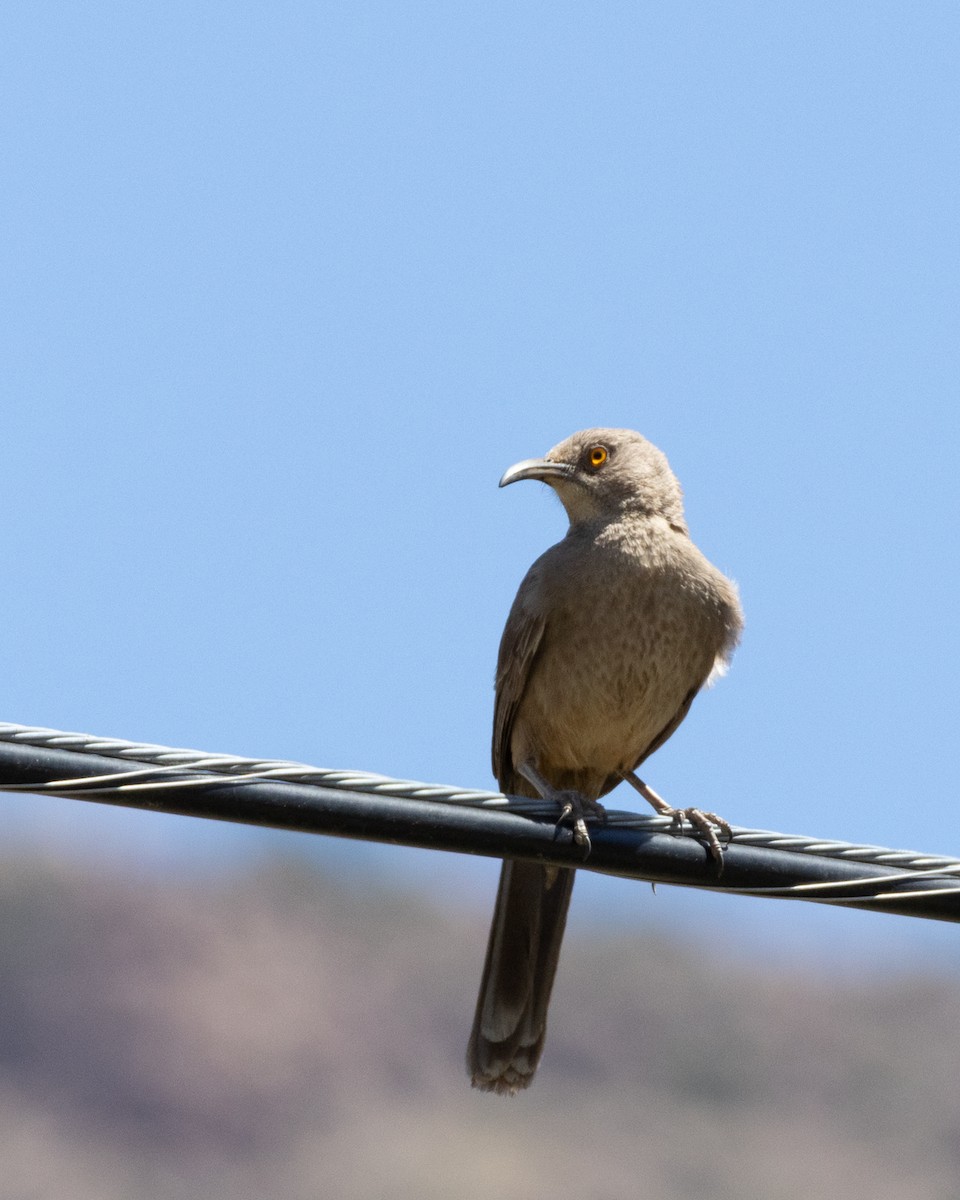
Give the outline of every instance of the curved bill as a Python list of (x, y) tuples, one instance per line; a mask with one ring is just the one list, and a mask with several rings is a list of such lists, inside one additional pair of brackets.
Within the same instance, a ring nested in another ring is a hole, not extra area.
[(572, 464), (561, 462), (556, 462), (546, 459), (527, 459), (519, 462), (510, 467), (503, 475), (498, 486), (503, 487), (520, 480), (533, 479), (549, 483), (553, 479), (558, 477), (569, 478), (573, 474), (575, 469)]

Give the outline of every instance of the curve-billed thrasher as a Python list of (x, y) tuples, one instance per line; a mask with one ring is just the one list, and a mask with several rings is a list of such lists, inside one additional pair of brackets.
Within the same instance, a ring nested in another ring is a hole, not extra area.
[[(730, 830), (715, 814), (674, 810), (634, 775), (634, 770), (672, 735), (712, 671), (725, 666), (743, 627), (736, 587), (711, 565), (691, 541), (684, 518), (681, 489), (663, 454), (637, 432), (603, 428), (578, 432), (539, 459), (521, 461), (504, 473), (499, 486), (532, 478), (552, 485), (571, 520), (566, 536), (534, 562), (520, 587), (505, 626), (498, 657), (492, 754), (494, 772), (504, 792), (557, 801), (563, 818), (573, 817), (575, 839), (589, 849), (584, 815), (603, 815), (597, 799), (627, 779), (662, 814), (687, 817), (703, 833), (718, 861), (721, 848), (711, 825)], [(547, 1012), (575, 871), (506, 859), (502, 870), (467, 1061), (473, 1084), (481, 1089), (510, 1094), (530, 1085), (543, 1049)]]

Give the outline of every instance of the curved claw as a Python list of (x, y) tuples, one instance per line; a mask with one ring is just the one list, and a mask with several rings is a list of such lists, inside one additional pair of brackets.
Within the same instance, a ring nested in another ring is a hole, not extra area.
[(671, 818), (680, 829), (685, 818), (706, 842), (708, 850), (717, 865), (717, 875), (723, 872), (723, 848), (716, 831), (718, 830), (726, 837), (728, 844), (733, 838), (733, 832), (729, 823), (714, 813), (692, 807), (674, 811)]
[(584, 859), (590, 854), (591, 844), (586, 822), (588, 816), (602, 823), (606, 818), (605, 810), (598, 802), (589, 800), (574, 791), (565, 791), (557, 793), (556, 800), (562, 805), (556, 826), (557, 831), (568, 820), (572, 821), (573, 841), (584, 849)]

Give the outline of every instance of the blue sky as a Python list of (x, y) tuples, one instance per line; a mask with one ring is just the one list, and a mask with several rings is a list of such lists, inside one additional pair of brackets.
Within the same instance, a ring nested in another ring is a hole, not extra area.
[[(634, 426), (664, 449), (684, 485), (694, 538), (741, 587), (748, 627), (731, 671), (648, 767), (650, 782), (675, 803), (713, 806), (735, 823), (960, 854), (957, 669), (960, 238), (960, 13), (949, 3), (485, 4), (53, 4), (38, 0), (1, 16), (0, 116), (5, 152), (0, 296), (6, 401), (0, 463), (7, 569), (0, 605), (4, 720), (487, 787), (493, 658), (508, 605), (528, 563), (564, 530), (561, 508), (543, 488), (496, 489), (503, 468), (593, 424)], [(208, 864), (290, 845), (349, 871), (385, 870), (470, 899), (492, 892), (495, 866), (399, 850), (376, 850), (50, 801), (3, 798), (0, 831), (8, 843), (143, 862)], [(955, 933), (918, 922), (684, 895), (666, 890), (654, 917), (850, 947), (873, 938), (899, 950)], [(598, 880), (580, 885), (582, 913), (647, 919), (648, 890)]]

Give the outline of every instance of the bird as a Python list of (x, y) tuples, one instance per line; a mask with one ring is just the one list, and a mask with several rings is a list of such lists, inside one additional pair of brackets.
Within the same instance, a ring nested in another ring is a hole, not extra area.
[[(506, 470), (499, 486), (523, 480), (543, 481), (557, 493), (570, 522), (565, 537), (534, 561), (519, 587), (502, 635), (496, 668), (492, 752), (493, 771), (503, 792), (557, 803), (562, 821), (572, 822), (574, 840), (589, 852), (588, 820), (603, 820), (602, 797), (623, 780), (630, 784), (661, 814), (671, 816), (681, 830), (685, 816), (723, 868), (718, 832), (732, 837), (730, 826), (713, 812), (674, 809), (635, 774), (641, 763), (672, 736), (707, 680), (724, 672), (744, 627), (737, 586), (712, 565), (692, 541), (685, 521), (682, 490), (663, 453), (640, 434), (628, 429), (594, 428), (575, 433), (540, 458), (525, 459)], [(467, 1058), (472, 1086), (491, 1093), (515, 1094), (531, 1084), (543, 1051), (548, 1010), (576, 869), (508, 859), (503, 861)]]

